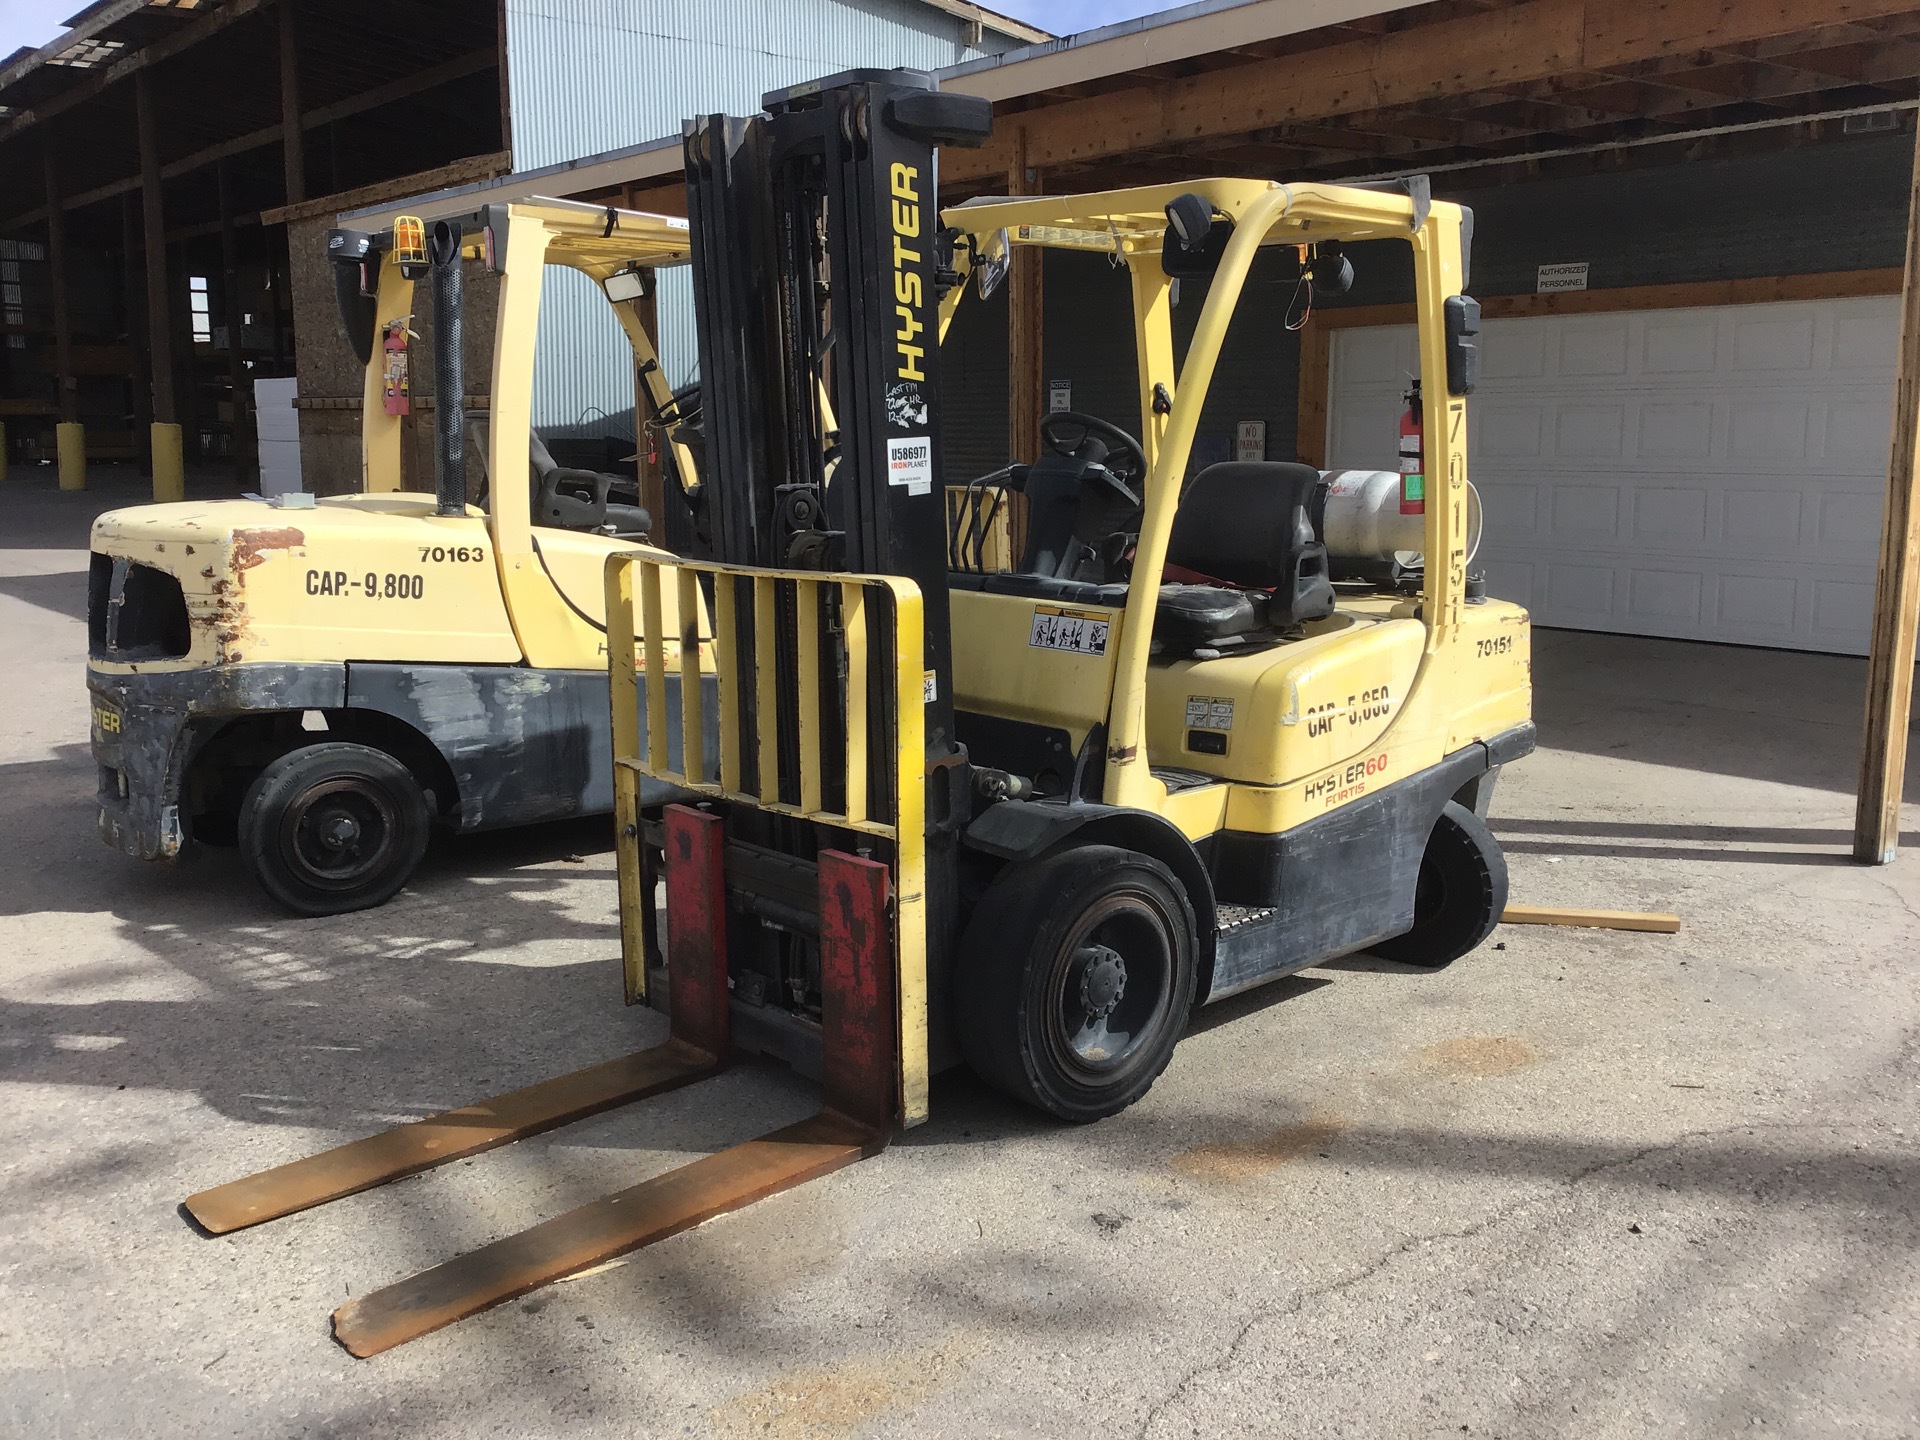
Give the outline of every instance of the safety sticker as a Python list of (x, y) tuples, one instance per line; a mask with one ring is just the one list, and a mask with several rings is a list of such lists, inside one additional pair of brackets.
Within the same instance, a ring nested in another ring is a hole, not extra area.
[(1040, 244), (1112, 252), (1116, 247), (1116, 239), (1111, 231), (1037, 225), (1023, 225), (1018, 228), (1018, 237), (1022, 240)]
[(927, 494), (931, 492), (933, 473), (930, 436), (888, 438), (888, 481), (891, 486), (906, 486), (910, 495)]
[(1030, 647), (1088, 655), (1105, 655), (1107, 648), (1111, 617), (1102, 614), (1077, 612), (1056, 607), (1042, 606), (1035, 608), (1030, 635)]
[(1221, 697), (1188, 696), (1186, 710), (1186, 728), (1229, 731), (1233, 728), (1234, 702), (1231, 698)]
[(923, 672), (923, 704), (933, 704), (938, 698), (937, 672), (930, 670)]

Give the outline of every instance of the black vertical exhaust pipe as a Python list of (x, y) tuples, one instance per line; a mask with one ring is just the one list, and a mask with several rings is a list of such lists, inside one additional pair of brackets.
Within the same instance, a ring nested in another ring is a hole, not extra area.
[(463, 309), (461, 250), (462, 229), (458, 221), (436, 221), (428, 241), (435, 343), (434, 368), (438, 514), (465, 515), (467, 486), (465, 455)]

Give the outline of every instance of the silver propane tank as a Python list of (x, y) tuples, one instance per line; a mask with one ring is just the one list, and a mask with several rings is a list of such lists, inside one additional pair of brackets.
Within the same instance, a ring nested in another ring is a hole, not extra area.
[[(1396, 562), (1407, 569), (1419, 566), (1424, 545), (1425, 515), (1400, 513), (1401, 476), (1395, 472), (1344, 470), (1324, 472), (1324, 512), (1320, 527), (1321, 537), (1331, 559), (1364, 562)], [(1468, 481), (1467, 560), (1472, 561), (1481, 539), (1482, 515), (1478, 490)]]

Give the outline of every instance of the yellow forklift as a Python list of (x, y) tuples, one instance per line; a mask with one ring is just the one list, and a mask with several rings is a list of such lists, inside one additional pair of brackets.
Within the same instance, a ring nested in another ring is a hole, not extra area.
[[(855, 72), (766, 97), (762, 117), (701, 117), (685, 133), (708, 462), (698, 504), (664, 516), (668, 547), (607, 561), (621, 919), (627, 995), (669, 1011), (668, 1043), (191, 1196), (186, 1211), (215, 1234), (252, 1225), (710, 1075), (741, 1049), (780, 1055), (822, 1085), (819, 1114), (565, 1213), (341, 1306), (333, 1333), (354, 1355), (368, 1355), (871, 1154), (928, 1116), (930, 1075), (962, 1060), (1011, 1097), (1074, 1123), (1113, 1115), (1149, 1090), (1198, 1005), (1358, 949), (1438, 968), (1479, 945), (1504, 908), (1507, 869), (1478, 813), (1498, 768), (1532, 749), (1527, 615), (1469, 582), (1473, 498), (1465, 472), (1466, 405), (1477, 367), (1478, 306), (1465, 294), (1469, 216), (1415, 180), (1365, 187), (1223, 179), (1074, 196), (987, 200), (938, 211), (934, 146), (983, 140), (990, 110), (910, 72)], [(1354, 476), (1277, 463), (1188, 464), (1221, 345), (1258, 252), (1284, 246), (1331, 287), (1349, 270), (1341, 245), (1391, 239), (1411, 254), (1425, 388), (1415, 469)], [(938, 342), (969, 289), (989, 294), (1018, 245), (1104, 252), (1131, 275), (1142, 433), (1080, 413), (1050, 419), (1042, 452), (945, 494)], [(990, 567), (980, 539), (1015, 493), (1027, 515), (1016, 559)], [(1206, 288), (1191, 342), (1178, 364), (1170, 314), (1175, 281)], [(684, 671), (715, 683), (651, 684)]]
[[(89, 680), (102, 839), (137, 859), (175, 861), (196, 843), (237, 844), (261, 888), (288, 909), (311, 916), (379, 905), (399, 889), (421, 857), (434, 823), (468, 831), (610, 810), (603, 565), (607, 556), (642, 544), (652, 521), (623, 491), (636, 480), (558, 466), (529, 422), (542, 277), (549, 266), (571, 267), (598, 283), (632, 344), (643, 414), (661, 432), (680, 418), (637, 308), (659, 268), (687, 262), (685, 220), (545, 199), (494, 207), (427, 226), (405, 217), (380, 234), (335, 229), (327, 240), (346, 336), (364, 370), (361, 493), (316, 499), (306, 495), (138, 506), (100, 516), (92, 531)], [(499, 277), (489, 408), (467, 417), (462, 353), (463, 261)], [(415, 385), (409, 348), (417, 282), (432, 285), (435, 343), (431, 387)], [(432, 395), (437, 476), (404, 473), (402, 425)], [(693, 456), (663, 434), (669, 474), (693, 485)]]

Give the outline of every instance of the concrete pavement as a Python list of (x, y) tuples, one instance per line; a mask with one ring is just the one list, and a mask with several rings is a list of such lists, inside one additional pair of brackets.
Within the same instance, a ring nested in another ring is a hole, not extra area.
[(1111, 1122), (1069, 1131), (1011, 1107), (961, 1074), (936, 1081), (933, 1118), (881, 1157), (365, 1363), (330, 1342), (326, 1316), (343, 1299), (812, 1109), (812, 1088), (775, 1066), (747, 1063), (714, 1082), (247, 1233), (203, 1239), (174, 1210), (187, 1193), (391, 1123), (587, 1064), (660, 1039), (660, 1018), (619, 1005), (613, 871), (603, 821), (437, 844), (417, 882), (381, 911), (311, 922), (277, 914), (220, 851), (173, 871), (125, 861), (94, 838), (83, 683), (85, 522), (115, 481), (73, 497), (17, 470), (0, 503), (0, 1101), (0, 1432), (62, 1435), (1369, 1436), (1920, 1436), (1920, 985), (1920, 848), (1875, 871), (1846, 863), (1863, 662), (1545, 631), (1535, 636), (1541, 751), (1508, 774), (1493, 806), (1519, 902), (1680, 911), (1679, 936), (1515, 928), (1439, 975), (1356, 956), (1206, 1011), (1147, 1100)]

